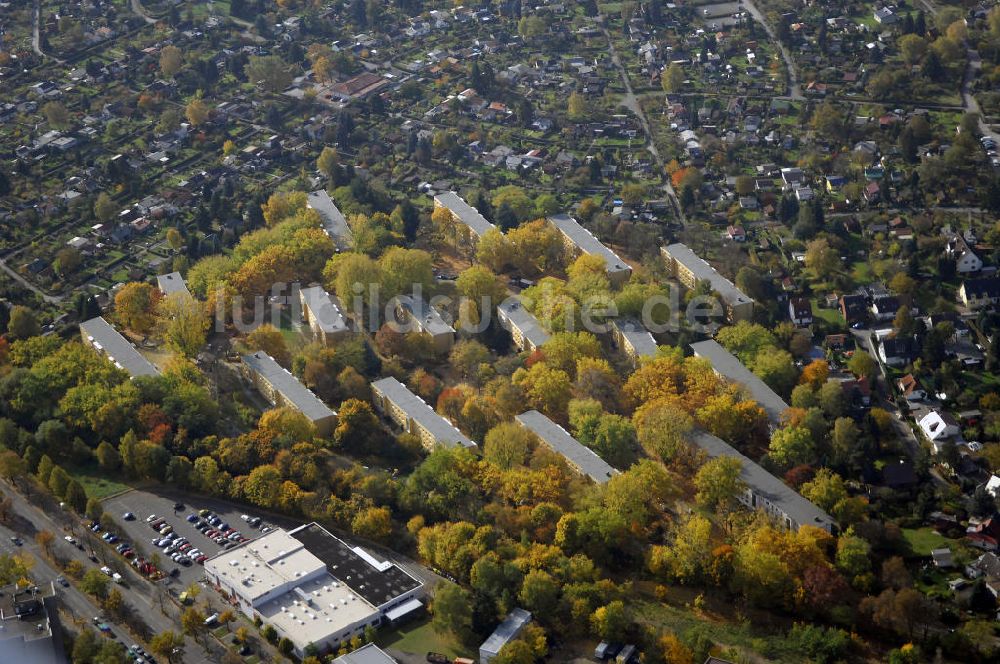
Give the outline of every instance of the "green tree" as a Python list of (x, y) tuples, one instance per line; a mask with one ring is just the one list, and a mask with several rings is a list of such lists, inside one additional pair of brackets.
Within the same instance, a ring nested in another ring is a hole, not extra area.
[(11, 308), (7, 329), (7, 337), (11, 340), (27, 339), (41, 334), (41, 329), (37, 319), (33, 311), (28, 307), (21, 305), (16, 305)]
[(725, 456), (720, 456), (706, 462), (698, 471), (695, 477), (694, 482), (697, 489), (696, 499), (701, 506), (714, 510), (724, 507), (729, 507), (735, 504), (740, 494), (747, 488), (741, 477), (742, 469), (742, 462), (735, 457)]
[(776, 430), (772, 435), (768, 455), (778, 466), (789, 467), (799, 464), (808, 462), (812, 460), (814, 445), (810, 431), (806, 428), (801, 426), (791, 426)]
[(288, 65), (280, 56), (274, 55), (266, 56), (251, 56), (246, 67), (246, 73), (251, 83), (261, 86), (264, 90), (273, 94), (281, 92), (291, 84), (292, 74)]
[(590, 617), (591, 627), (596, 636), (603, 640), (612, 642), (617, 641), (623, 641), (631, 619), (623, 602), (619, 600), (615, 600), (606, 605), (597, 608)]
[(457, 585), (449, 582), (443, 582), (437, 585), (432, 605), (433, 621), (434, 628), (440, 631), (448, 631), (463, 639), (471, 633), (473, 608), (472, 598), (469, 592)]
[(84, 592), (103, 600), (107, 595), (110, 582), (110, 578), (103, 573), (98, 569), (94, 568), (87, 571), (82, 578), (79, 584), (79, 588)]
[(534, 443), (534, 436), (523, 427), (512, 422), (504, 422), (490, 429), (484, 439), (483, 458), (504, 471), (522, 465)]
[(661, 74), (661, 85), (664, 92), (671, 93), (678, 92), (683, 86), (685, 79), (685, 74), (682, 66), (676, 63), (671, 63)]

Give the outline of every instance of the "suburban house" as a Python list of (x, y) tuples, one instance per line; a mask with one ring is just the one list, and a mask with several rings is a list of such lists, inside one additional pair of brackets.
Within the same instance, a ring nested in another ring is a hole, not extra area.
[(737, 288), (733, 283), (724, 277), (705, 261), (696, 255), (692, 250), (682, 243), (677, 243), (661, 248), (668, 271), (689, 289), (694, 289), (699, 281), (708, 281), (713, 292), (719, 295), (729, 321), (750, 320), (753, 314), (754, 301)]
[(333, 201), (324, 188), (309, 193), (307, 197), (307, 206), (318, 213), (322, 221), (323, 227), (326, 233), (333, 241), (338, 251), (349, 251), (353, 246), (353, 235), (345, 217)]
[(497, 314), (500, 325), (511, 334), (514, 345), (522, 351), (534, 351), (548, 341), (549, 336), (535, 316), (524, 308), (520, 301), (514, 298), (509, 298), (497, 306)]
[(966, 539), (971, 546), (990, 552), (994, 552), (998, 550), (998, 544), (1000, 544), (1000, 520), (995, 513), (993, 516), (979, 521), (970, 518), (969, 525), (966, 530)]
[(873, 298), (871, 307), (871, 311), (876, 320), (883, 321), (893, 320), (897, 314), (901, 304), (898, 298), (892, 295), (881, 295)]
[(599, 256), (605, 260), (609, 280), (614, 284), (620, 285), (628, 281), (632, 271), (631, 267), (609, 248), (602, 243), (588, 230), (584, 228), (573, 218), (565, 214), (549, 216), (548, 220), (562, 235), (565, 247), (573, 255), (579, 255), (583, 254)]
[(477, 444), (463, 434), (445, 418), (438, 414), (425, 402), (395, 378), (387, 377), (371, 383), (373, 402), (377, 410), (394, 422), (403, 430), (417, 436), (426, 449), (432, 450), (435, 446), (476, 448)]
[(978, 272), (983, 268), (983, 262), (970, 247), (965, 238), (960, 234), (954, 234), (949, 237), (946, 247), (945, 253), (955, 261), (956, 271), (958, 275), (966, 275)]
[(918, 380), (910, 373), (897, 380), (897, 386), (904, 399), (908, 401), (921, 401), (927, 399), (927, 393), (921, 386)]
[(335, 298), (320, 286), (313, 286), (299, 291), (304, 318), (312, 331), (314, 337), (325, 345), (330, 345), (335, 341), (350, 335), (350, 328)]
[(261, 350), (251, 354), (243, 355), (241, 368), (244, 375), (269, 402), (276, 407), (289, 407), (303, 414), (316, 428), (319, 435), (326, 436), (332, 432), (336, 419), (336, 413), (307, 388), (292, 374), (269, 355)]
[(971, 309), (976, 309), (997, 304), (1000, 300), (1000, 277), (990, 276), (963, 280), (958, 292), (960, 299), (965, 306)]
[(482, 644), (479, 650), (479, 664), (487, 664), (496, 657), (504, 645), (515, 639), (532, 620), (532, 613), (520, 608), (514, 608)]
[(447, 191), (434, 196), (434, 205), (436, 210), (442, 208), (449, 211), (454, 221), (461, 223), (467, 228), (473, 238), (479, 239), (484, 236), (488, 231), (497, 228), (488, 221), (477, 209), (471, 206), (456, 193), (452, 191)]
[(534, 433), (543, 444), (564, 458), (567, 464), (576, 472), (590, 477), (595, 483), (603, 484), (618, 472), (592, 450), (580, 443), (563, 428), (543, 414), (535, 410), (531, 410), (516, 416), (515, 420), (518, 424)]
[(792, 322), (797, 326), (807, 326), (812, 324), (813, 320), (812, 304), (808, 298), (792, 298), (789, 302), (789, 315)]
[(796, 531), (802, 526), (807, 525), (819, 528), (831, 533), (836, 533), (836, 526), (832, 517), (724, 441), (702, 430), (694, 430), (691, 437), (692, 442), (707, 454), (709, 458), (727, 456), (735, 458), (741, 462), (742, 468), (740, 478), (747, 488), (739, 497), (740, 502), (751, 509), (759, 509), (765, 512), (787, 529)]
[(896, 367), (904, 366), (912, 361), (916, 351), (914, 339), (910, 337), (885, 337), (879, 340), (877, 349), (878, 355), (882, 362), (889, 366)]
[(432, 306), (426, 303), (420, 298), (412, 297), (408, 295), (400, 295), (395, 298), (395, 311), (399, 322), (413, 327), (413, 331), (429, 336), (433, 344), (434, 350), (439, 353), (447, 352), (451, 348), (454, 341), (454, 329), (443, 320), (437, 310)]
[(314, 649), (320, 653), (336, 650), (367, 629), (395, 623), (423, 608), (424, 587), (422, 582), (393, 562), (381, 559), (359, 546), (351, 546), (315, 522), (289, 530), (278, 528), (233, 548), (223, 550), (205, 561), (204, 571), (209, 583), (246, 617), (272, 626), (280, 637), (291, 641), (294, 654), (301, 658)]
[(117, 367), (124, 370), (133, 378), (140, 376), (154, 376), (160, 374), (155, 366), (151, 363), (123, 336), (102, 317), (97, 317), (79, 324), (83, 343), (89, 346), (105, 357)]
[(765, 411), (773, 426), (779, 426), (782, 415), (790, 406), (762, 380), (754, 374), (734, 356), (713, 339), (689, 344), (695, 356), (707, 359), (712, 365), (717, 374), (746, 388), (750, 395)]
[(918, 425), (926, 438), (933, 443), (936, 443), (953, 437), (959, 435), (960, 431), (959, 424), (950, 414), (936, 410), (931, 410), (918, 420)]
[(986, 552), (965, 566), (965, 575), (972, 579), (984, 578), (984, 586), (988, 589), (995, 599), (1000, 598), (1000, 558), (994, 552)]
[(851, 324), (866, 321), (868, 317), (868, 313), (867, 301), (864, 295), (855, 293), (856, 294), (845, 294), (841, 296), (840, 301), (841, 312), (847, 322)]
[(611, 324), (611, 333), (614, 344), (623, 351), (632, 360), (633, 365), (637, 365), (641, 357), (654, 357), (658, 351), (657, 344), (651, 333), (637, 321), (630, 319), (614, 319)]
[(184, 279), (179, 272), (172, 272), (172, 273), (157, 276), (157, 285), (164, 297), (168, 297), (176, 293), (181, 293), (190, 296), (191, 294), (187, 287)]

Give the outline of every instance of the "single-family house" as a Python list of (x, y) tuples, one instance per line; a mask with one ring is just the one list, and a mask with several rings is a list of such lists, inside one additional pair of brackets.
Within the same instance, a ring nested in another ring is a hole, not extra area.
[(918, 425), (927, 439), (932, 442), (938, 442), (959, 435), (960, 431), (958, 423), (949, 413), (936, 410), (930, 410), (918, 421)]
[(809, 299), (805, 298), (792, 298), (789, 302), (789, 315), (792, 322), (797, 326), (807, 326), (812, 324), (813, 320), (813, 314), (812, 305)]

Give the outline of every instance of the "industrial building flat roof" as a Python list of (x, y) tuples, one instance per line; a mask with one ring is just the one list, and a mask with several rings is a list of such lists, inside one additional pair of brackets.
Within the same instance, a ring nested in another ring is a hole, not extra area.
[(509, 298), (497, 306), (498, 310), (520, 331), (523, 337), (530, 341), (533, 346), (540, 347), (549, 340), (550, 336), (543, 328), (537, 318), (530, 312), (526, 310), (521, 302), (515, 298)]
[(257, 600), (282, 587), (292, 588), (299, 580), (320, 574), (325, 568), (323, 561), (313, 554), (298, 540), (290, 536), (285, 530), (277, 529), (238, 547), (224, 551), (206, 561), (206, 569), (236, 588), (240, 588), (240, 593), (253, 604)]
[(254, 371), (261, 375), (265, 380), (289, 402), (309, 419), (315, 422), (336, 414), (324, 403), (287, 370), (279, 365), (273, 358), (263, 351), (258, 351), (254, 353), (242, 356), (243, 361)]
[(832, 532), (834, 521), (829, 515), (724, 441), (709, 433), (702, 430), (694, 430), (691, 435), (691, 440), (711, 458), (722, 456), (729, 456), (737, 459), (742, 463), (741, 479), (753, 492), (776, 506), (799, 526), (809, 525), (825, 529)]
[(753, 302), (753, 300), (736, 287), (733, 283), (723, 276), (713, 267), (683, 243), (676, 243), (662, 249), (670, 256), (691, 271), (695, 278), (700, 281), (708, 281), (715, 292), (731, 305)]
[(349, 588), (372, 606), (378, 608), (390, 603), (405, 594), (421, 586), (421, 582), (394, 563), (378, 559), (369, 552), (359, 547), (352, 547), (317, 524), (310, 523), (288, 532), (290, 536), (303, 544), (308, 551), (324, 563), (330, 575)]
[(319, 214), (323, 221), (323, 227), (327, 234), (334, 242), (338, 249), (342, 251), (349, 250), (353, 244), (353, 234), (345, 217), (324, 189), (311, 192), (307, 196), (307, 205)]
[(330, 294), (320, 286), (315, 286), (301, 289), (302, 299), (322, 330), (327, 333), (337, 333), (349, 328), (338, 304)]
[(493, 654), (498, 653), (501, 648), (518, 635), (521, 630), (532, 620), (532, 613), (520, 608), (514, 608), (480, 647), (480, 651)]
[(436, 202), (449, 210), (478, 236), (481, 237), (495, 227), (475, 208), (471, 206), (454, 191), (449, 191), (438, 194), (434, 197)]
[(565, 235), (583, 252), (587, 254), (601, 256), (606, 260), (608, 273), (631, 271), (631, 267), (611, 250), (601, 242), (588, 230), (583, 227), (573, 218), (565, 214), (559, 214), (548, 217), (549, 221)]
[(373, 644), (368, 644), (352, 652), (341, 656), (333, 660), (333, 664), (398, 664), (398, 660), (392, 657)]
[(463, 434), (452, 424), (442, 416), (438, 414), (425, 402), (394, 377), (387, 377), (371, 383), (373, 389), (382, 394), (422, 427), (428, 431), (440, 444), (470, 448), (477, 447), (476, 443)]
[(397, 299), (399, 307), (408, 312), (414, 322), (423, 332), (433, 336), (441, 334), (454, 334), (454, 329), (443, 320), (439, 312), (432, 306), (426, 303), (420, 298), (415, 298), (408, 295), (398, 295)]
[(158, 375), (159, 371), (124, 337), (102, 317), (96, 317), (80, 324), (81, 329), (93, 346), (117, 366), (127, 372), (133, 377)]
[(582, 444), (574, 438), (562, 427), (541, 413), (535, 410), (530, 410), (515, 417), (516, 421), (539, 437), (548, 447), (569, 460), (571, 464), (598, 483), (604, 483), (618, 472), (593, 451)]
[(655, 340), (652, 335), (642, 324), (637, 321), (629, 319), (615, 319), (612, 324), (629, 343), (632, 347), (638, 356), (655, 356), (659, 350)]
[(713, 339), (708, 340), (689, 344), (696, 355), (710, 361), (716, 372), (730, 380), (744, 386), (749, 392), (752, 398), (759, 403), (773, 423), (778, 423), (784, 411), (789, 408), (788, 404), (761, 379), (754, 374), (735, 357)]
[(165, 296), (169, 296), (175, 293), (182, 293), (191, 295), (180, 272), (173, 272), (165, 275), (159, 275), (157, 278), (157, 284), (159, 289)]

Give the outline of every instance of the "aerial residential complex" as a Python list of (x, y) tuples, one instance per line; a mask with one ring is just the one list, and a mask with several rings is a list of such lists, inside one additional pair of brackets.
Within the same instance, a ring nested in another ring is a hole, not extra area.
[(133, 378), (141, 376), (154, 376), (160, 374), (155, 366), (151, 363), (124, 337), (102, 317), (96, 317), (80, 324), (80, 328), (83, 342), (93, 348), (106, 357), (119, 368), (125, 370)]
[(304, 317), (315, 337), (325, 345), (330, 345), (337, 340), (350, 335), (350, 328), (342, 312), (338, 301), (319, 285), (307, 288), (301, 289), (299, 293)]
[(454, 220), (466, 226), (473, 236), (478, 239), (485, 235), (488, 231), (497, 228), (490, 222), (477, 210), (466, 202), (456, 193), (452, 191), (448, 191), (435, 195), (434, 200), (435, 208), (444, 208), (450, 212)]
[(205, 562), (205, 572), (211, 585), (231, 599), (244, 615), (273, 626), (281, 636), (293, 642), (295, 654), (302, 658), (310, 644), (322, 652), (380, 625), (395, 622), (423, 608), (424, 584), (394, 563), (378, 559), (360, 547), (352, 547), (317, 524), (311, 523), (289, 531), (277, 529), (235, 548), (223, 551)]
[(598, 484), (603, 484), (618, 472), (593, 451), (582, 444), (574, 438), (562, 427), (538, 411), (532, 410), (516, 416), (515, 420), (522, 426), (534, 433), (542, 443), (564, 458), (568, 465), (574, 470), (589, 477)]
[(320, 189), (309, 193), (307, 197), (308, 206), (319, 214), (322, 220), (324, 230), (333, 241), (339, 251), (349, 251), (353, 245), (353, 234), (345, 217), (324, 189)]
[(628, 281), (633, 269), (614, 252), (602, 243), (588, 230), (583, 227), (573, 218), (565, 214), (559, 214), (548, 217), (549, 222), (559, 230), (563, 237), (564, 243), (568, 250), (574, 255), (585, 254), (599, 256), (605, 260), (609, 279), (614, 284), (622, 284)]
[(761, 379), (754, 374), (735, 357), (715, 341), (711, 339), (690, 344), (695, 356), (707, 359), (712, 365), (715, 372), (731, 381), (740, 384), (748, 390), (751, 396), (765, 411), (773, 426), (779, 426), (782, 414), (788, 409), (789, 405)]
[(711, 458), (726, 456), (738, 459), (742, 465), (740, 478), (746, 486), (745, 491), (737, 497), (747, 508), (763, 510), (787, 529), (796, 531), (801, 527), (807, 525), (823, 529), (832, 533), (836, 533), (836, 522), (832, 517), (724, 441), (704, 431), (696, 430), (691, 433), (691, 441)]
[(405, 431), (419, 437), (424, 447), (430, 450), (439, 445), (449, 447), (459, 446), (469, 448), (477, 448), (477, 444), (459, 431), (453, 424), (437, 413), (426, 403), (395, 378), (387, 377), (372, 383), (373, 402), (376, 408)]
[(730, 281), (717, 272), (718, 271), (681, 242), (660, 248), (669, 272), (687, 288), (694, 289), (699, 281), (708, 281), (712, 291), (718, 294), (730, 322), (752, 319), (754, 307), (754, 301), (740, 290)]
[(265, 352), (259, 351), (242, 356), (242, 369), (245, 376), (272, 404), (278, 407), (290, 407), (302, 413), (313, 424), (320, 435), (329, 435), (336, 421), (336, 413), (325, 404), (286, 369)]
[(510, 332), (514, 345), (521, 351), (532, 351), (540, 347), (549, 340), (549, 335), (535, 316), (525, 308), (521, 302), (514, 298), (509, 298), (497, 306), (497, 313), (499, 322), (502, 328)]

